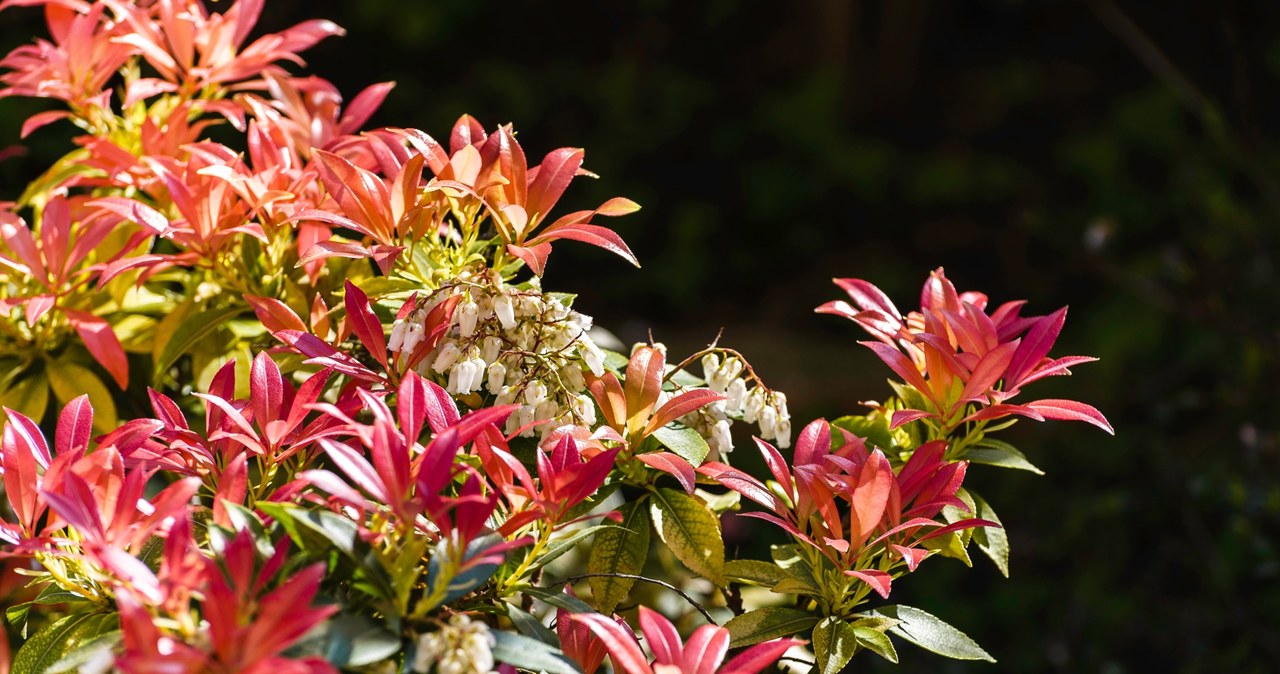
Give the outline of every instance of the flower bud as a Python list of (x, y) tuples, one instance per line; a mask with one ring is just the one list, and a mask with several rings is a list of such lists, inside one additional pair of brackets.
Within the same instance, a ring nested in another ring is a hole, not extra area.
[(438, 372), (443, 372), (455, 363), (458, 359), (461, 353), (457, 345), (452, 342), (448, 342), (442, 345), (438, 354), (432, 363), (432, 369)]
[(507, 295), (503, 295), (495, 298), (493, 308), (494, 312), (497, 317), (502, 328), (506, 330), (513, 329), (516, 325), (514, 309), (511, 297)]

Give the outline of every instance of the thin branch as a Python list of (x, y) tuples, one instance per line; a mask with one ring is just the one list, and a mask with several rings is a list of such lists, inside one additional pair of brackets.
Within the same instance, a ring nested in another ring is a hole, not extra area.
[(718, 624), (705, 607), (679, 588), (667, 582), (639, 575), (613, 572), (605, 573), (589, 573), (573, 576), (551, 584), (549, 586), (556, 587), (592, 577), (608, 577), (623, 578), (642, 581), (661, 586), (676, 593), (696, 609), (710, 624)]

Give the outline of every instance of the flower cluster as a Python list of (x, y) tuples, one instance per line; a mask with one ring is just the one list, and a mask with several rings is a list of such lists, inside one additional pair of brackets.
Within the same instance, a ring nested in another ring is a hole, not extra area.
[[(0, 96), (40, 96), (66, 105), (26, 120), (24, 136), (57, 121), (83, 130), (71, 150), (13, 202), (0, 203), (0, 483), (0, 575), (10, 639), (0, 640), (0, 672), (115, 671), (177, 674), (368, 671), (593, 673), (609, 658), (617, 673), (758, 672), (807, 644), (820, 671), (840, 671), (859, 649), (897, 660), (890, 634), (958, 658), (990, 657), (948, 625), (919, 609), (881, 604), (896, 580), (933, 555), (966, 559), (971, 542), (1007, 571), (1008, 542), (990, 505), (962, 485), (971, 463), (1035, 469), (1021, 452), (991, 437), (997, 418), (1082, 419), (1111, 430), (1096, 409), (1070, 401), (1010, 402), (1023, 385), (1089, 359), (1047, 357), (1066, 314), (1022, 318), (1017, 302), (987, 313), (985, 296), (956, 293), (939, 271), (928, 281), (922, 311), (903, 316), (870, 283), (841, 280), (855, 301), (819, 308), (850, 317), (878, 337), (871, 346), (900, 378), (893, 397), (866, 414), (804, 425), (787, 460), (793, 426), (785, 394), (768, 387), (742, 354), (714, 344), (672, 365), (660, 343), (611, 352), (567, 294), (544, 290), (541, 279), (555, 243), (569, 239), (636, 261), (623, 239), (601, 222), (639, 208), (624, 197), (558, 216), (553, 210), (584, 165), (582, 149), (556, 148), (531, 166), (510, 125), (490, 129), (463, 115), (442, 142), (417, 129), (363, 127), (393, 86), (377, 83), (345, 102), (333, 84), (289, 73), (305, 49), (342, 29), (316, 20), (252, 39), (264, 0), (237, 0), (213, 13), (199, 0), (8, 0), (0, 8), (42, 6), (51, 36), (0, 59)], [(721, 532), (722, 516), (745, 516), (772, 522), (786, 536), (769, 561), (734, 557)], [(755, 475), (727, 463), (736, 421), (755, 426), (768, 475)], [(654, 587), (690, 605), (685, 614), (645, 593)], [(705, 622), (683, 640), (670, 618)], [(658, 563), (678, 572), (663, 580), (647, 576)]]

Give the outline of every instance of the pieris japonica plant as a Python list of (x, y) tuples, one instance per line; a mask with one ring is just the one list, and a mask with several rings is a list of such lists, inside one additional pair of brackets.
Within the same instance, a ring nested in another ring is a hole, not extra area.
[[(1101, 413), (1079, 401), (1026, 399), (1023, 387), (1092, 359), (1049, 356), (1066, 311), (1030, 317), (1016, 301), (991, 308), (984, 294), (957, 291), (939, 269), (925, 283), (920, 309), (905, 314), (866, 280), (837, 280), (850, 297), (818, 308), (857, 322), (897, 379), (890, 393), (865, 414), (793, 425), (784, 393), (770, 388), (742, 354), (717, 344), (677, 361), (656, 343), (614, 350), (568, 295), (543, 288), (539, 278), (562, 240), (598, 246), (636, 265), (634, 254), (606, 222), (639, 208), (623, 197), (574, 213), (555, 207), (584, 166), (583, 150), (562, 147), (531, 163), (511, 126), (488, 127), (465, 115), (442, 140), (414, 128), (362, 128), (393, 86), (375, 83), (348, 101), (326, 80), (290, 74), (302, 51), (341, 30), (314, 20), (250, 40), (263, 0), (238, 0), (214, 12), (197, 0), (6, 0), (0, 6), (42, 8), (50, 34), (0, 60), (0, 96), (42, 97), (60, 104), (27, 120), (24, 136), (51, 122), (79, 127), (74, 148), (0, 209), (0, 400), (3, 404), (1, 560), (7, 636), (0, 649), (9, 672), (538, 672), (591, 674), (608, 661), (619, 674), (753, 673), (786, 661), (838, 673), (860, 649), (897, 661), (894, 637), (954, 658), (991, 659), (979, 646), (926, 610), (888, 603), (894, 582), (937, 555), (965, 560), (975, 546), (1007, 573), (1008, 544), (991, 505), (962, 485), (971, 463), (1036, 471), (1024, 455), (993, 435), (1019, 418), (1080, 420), (1111, 430)], [(721, 532), (722, 517), (747, 517), (776, 543), (753, 558), (730, 559)], [(757, 475), (731, 464), (736, 431), (762, 455), (767, 472)]]

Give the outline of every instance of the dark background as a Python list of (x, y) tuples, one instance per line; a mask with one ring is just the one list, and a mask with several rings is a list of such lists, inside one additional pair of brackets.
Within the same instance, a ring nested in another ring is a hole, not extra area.
[[(1276, 239), (1280, 229), (1280, 10), (1275, 3), (1222, 1), (1131, 4), (1061, 0), (903, 0), (475, 2), (471, 0), (319, 2), (272, 0), (260, 26), (275, 31), (304, 18), (331, 17), (350, 31), (307, 54), (313, 71), (334, 81), (348, 97), (375, 80), (399, 82), (374, 124), (419, 127), (442, 139), (458, 115), (468, 111), (489, 126), (513, 121), (532, 162), (555, 146), (581, 146), (601, 180), (574, 186), (564, 206), (590, 208), (614, 194), (634, 198), (645, 210), (615, 223), (645, 266), (640, 270), (580, 244), (557, 245), (545, 286), (582, 293), (577, 306), (631, 342), (650, 330), (677, 353), (696, 349), (725, 327), (724, 342), (745, 351), (768, 381), (789, 393), (796, 423), (858, 411), (857, 401), (884, 396), (887, 370), (861, 346), (855, 325), (811, 310), (839, 293), (829, 279), (851, 275), (877, 282), (903, 308), (913, 307), (928, 270), (941, 265), (961, 289), (981, 289), (996, 302), (1026, 297), (1032, 314), (1072, 305), (1056, 355), (1093, 354), (1103, 361), (1078, 368), (1075, 377), (1039, 384), (1031, 394), (1086, 400), (1105, 410), (1118, 432), (1114, 439), (1082, 424), (1020, 425), (1005, 435), (1049, 473), (1044, 477), (977, 467), (969, 480), (999, 510), (1013, 541), (1012, 578), (1006, 581), (983, 559), (972, 570), (940, 558), (895, 586), (894, 600), (923, 607), (968, 632), (1000, 661), (997, 665), (953, 664), (904, 644), (898, 671), (1280, 672), (1280, 451), (1277, 440), (1280, 334)], [(51, 128), (36, 134), (28, 156), (0, 163), (7, 197), (63, 150), (69, 130)], [(0, 13), (0, 41), (6, 50), (37, 31), (38, 11)], [(43, 103), (8, 99), (0, 104), (0, 148), (15, 140), (21, 120)], [(859, 655), (855, 670), (888, 671), (873, 655)]]

